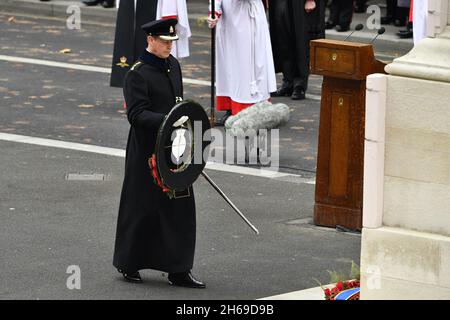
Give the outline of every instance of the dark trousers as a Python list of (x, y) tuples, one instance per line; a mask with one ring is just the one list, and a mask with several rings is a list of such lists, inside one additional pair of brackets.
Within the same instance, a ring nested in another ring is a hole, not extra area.
[(279, 0), (270, 5), (270, 9), (274, 18), (271, 25), (271, 32), (277, 36), (273, 38), (276, 48), (279, 68), (283, 75), (283, 79), (289, 86), (300, 87), (304, 90), (307, 91), (309, 72), (309, 36), (306, 27), (306, 23), (303, 28), (296, 28), (295, 19), (302, 16), (302, 13), (293, 14), (293, 10), (292, 1), (299, 1), (297, 0)]
[(349, 26), (352, 20), (353, 10), (353, 0), (332, 0), (332, 2), (330, 8), (330, 16), (329, 21), (330, 21), (336, 24), (344, 27)]
[(386, 15), (387, 17), (396, 18), (397, 6), (397, 0), (386, 0)]

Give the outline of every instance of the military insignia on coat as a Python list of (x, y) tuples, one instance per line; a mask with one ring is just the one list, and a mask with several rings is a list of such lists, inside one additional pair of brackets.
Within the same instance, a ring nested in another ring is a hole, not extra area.
[(127, 62), (127, 58), (125, 56), (121, 56), (123, 57), (120, 57), (120, 62), (115, 65), (117, 65), (123, 68), (128, 67), (129, 67), (129, 64), (125, 63)]

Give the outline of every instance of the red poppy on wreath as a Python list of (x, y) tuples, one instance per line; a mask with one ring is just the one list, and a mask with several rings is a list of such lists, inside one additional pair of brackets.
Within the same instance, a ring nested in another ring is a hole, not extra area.
[(175, 195), (175, 191), (169, 188), (163, 184), (160, 178), (157, 170), (156, 161), (156, 155), (154, 154), (148, 159), (148, 163), (154, 180), (154, 183), (160, 187), (164, 193), (166, 193), (168, 197), (172, 199)]

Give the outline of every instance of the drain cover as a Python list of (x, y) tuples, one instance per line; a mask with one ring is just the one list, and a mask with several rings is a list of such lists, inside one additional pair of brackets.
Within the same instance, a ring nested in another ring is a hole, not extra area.
[(105, 181), (107, 177), (105, 174), (93, 173), (67, 173), (65, 177), (65, 180), (70, 181)]

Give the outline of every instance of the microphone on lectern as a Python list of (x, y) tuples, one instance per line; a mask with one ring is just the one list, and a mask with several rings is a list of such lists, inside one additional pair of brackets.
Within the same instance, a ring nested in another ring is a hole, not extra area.
[(378, 36), (384, 34), (386, 30), (384, 27), (381, 27), (381, 28), (377, 30), (377, 34), (372, 40), (370, 43), (371, 44), (376, 40)]
[(363, 24), (359, 24), (355, 26), (355, 30), (350, 33), (344, 40), (345, 42), (349, 37), (350, 39), (350, 37), (354, 32), (362, 30), (364, 27), (364, 25)]

